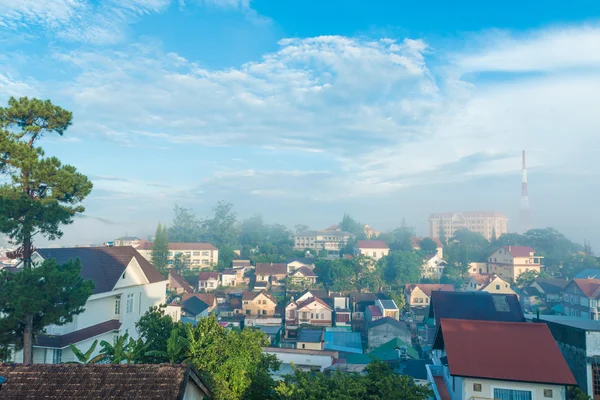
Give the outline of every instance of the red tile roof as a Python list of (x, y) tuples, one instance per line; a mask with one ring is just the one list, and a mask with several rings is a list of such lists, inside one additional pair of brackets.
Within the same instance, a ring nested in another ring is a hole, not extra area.
[(491, 281), (497, 277), (496, 275), (492, 274), (485, 274), (481, 273), (483, 274), (474, 274), (473, 273), (472, 278), (474, 278), (477, 283), (477, 284), (487, 286)]
[(173, 280), (176, 284), (176, 286), (181, 287), (185, 292), (192, 293), (193, 289), (191, 285), (185, 280), (185, 278), (178, 274), (173, 272), (169, 272), (169, 278)]
[(209, 243), (168, 243), (168, 249), (171, 250), (185, 251), (186, 250), (219, 250), (215, 246)]
[(406, 284), (405, 286), (406, 290), (410, 293), (417, 287), (421, 289), (428, 297), (431, 297), (431, 293), (434, 291), (440, 291), (453, 292), (455, 287), (451, 284)]
[(528, 246), (504, 246), (504, 250), (505, 249), (514, 257), (529, 257), (531, 253), (535, 253), (534, 249)]
[(373, 305), (369, 305), (368, 308), (370, 312), (372, 317), (381, 316), (382, 316), (381, 310), (377, 306)]
[(457, 376), (563, 385), (577, 385), (577, 384), (547, 325), (543, 323), (526, 323), (468, 320), (448, 319), (442, 318), (435, 340), (434, 349), (445, 348), (451, 375)]
[(262, 294), (269, 299), (274, 303), (277, 304), (277, 300), (275, 297), (265, 290), (261, 290), (260, 292), (256, 292), (244, 291), (243, 295), (242, 296), (242, 300), (247, 301), (251, 301), (261, 294)]
[(294, 271), (292, 274), (293, 275), (297, 274), (295, 273), (300, 273), (302, 276), (307, 277), (317, 277), (317, 275), (309, 268), (305, 266), (302, 266)]
[(380, 240), (358, 240), (357, 243), (357, 247), (361, 249), (389, 249), (389, 248), (388, 244), (384, 241)]
[(255, 270), (255, 275), (287, 275), (287, 264), (283, 263), (257, 263)]
[(572, 280), (574, 284), (578, 286), (583, 292), (587, 297), (597, 297), (600, 293), (599, 294), (600, 284), (600, 279), (586, 279), (576, 278)]
[(204, 272), (199, 272), (198, 276), (198, 280), (201, 281), (214, 280), (218, 280), (219, 278), (219, 272), (212, 272), (202, 271)]
[(317, 297), (312, 297), (302, 302), (297, 304), (297, 308), (298, 310), (314, 302), (316, 302), (320, 304), (330, 310), (332, 310), (331, 306), (330, 306), (325, 302), (319, 298)]

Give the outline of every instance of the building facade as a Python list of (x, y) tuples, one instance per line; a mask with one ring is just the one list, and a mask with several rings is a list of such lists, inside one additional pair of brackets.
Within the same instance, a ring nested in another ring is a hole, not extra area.
[(375, 260), (379, 260), (384, 257), (388, 255), (390, 250), (389, 247), (385, 241), (377, 240), (358, 240), (355, 252), (358, 255), (362, 255), (371, 258)]
[(508, 281), (516, 281), (520, 274), (529, 271), (534, 271), (539, 274), (541, 270), (543, 257), (535, 255), (535, 250), (527, 246), (504, 246), (493, 253), (488, 257), (487, 268), (487, 273), (495, 274)]
[(346, 245), (348, 241), (353, 235), (347, 232), (344, 232), (340, 230), (324, 230), (320, 231), (307, 231), (298, 233), (294, 237), (294, 250), (302, 250), (309, 249), (318, 251), (323, 250), (327, 251), (328, 255), (335, 256), (339, 255), (339, 251)]
[(447, 240), (453, 236), (457, 230), (464, 229), (479, 233), (487, 239), (491, 240), (494, 234), (499, 237), (507, 232), (507, 227), (508, 219), (503, 213), (497, 212), (460, 212), (456, 213), (439, 213), (431, 214), (429, 220), (429, 236), (433, 238), (440, 238), (442, 230)]
[(276, 299), (269, 293), (263, 290), (257, 293), (245, 291), (242, 296), (242, 306), (243, 314), (246, 315), (274, 316), (277, 303)]
[[(169, 243), (168, 248), (169, 251), (167, 261), (169, 265), (173, 264), (176, 258), (180, 259), (187, 268), (207, 268), (216, 265), (218, 262), (218, 249), (210, 243)], [(136, 248), (141, 255), (149, 261), (152, 261), (152, 251), (153, 243), (149, 242), (141, 242)]]
[(515, 293), (511, 288), (509, 283), (505, 281), (500, 277), (493, 274), (472, 274), (469, 280), (464, 288), (465, 291), (481, 291), (490, 293), (494, 293), (515, 294)]
[(599, 320), (600, 294), (600, 279), (582, 279), (576, 278), (566, 285), (562, 293), (562, 299), (561, 303), (563, 307), (563, 311), (565, 315), (585, 319)]

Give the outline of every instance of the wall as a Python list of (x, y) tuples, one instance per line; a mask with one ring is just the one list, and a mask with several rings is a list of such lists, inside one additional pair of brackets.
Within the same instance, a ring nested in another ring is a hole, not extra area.
[(323, 350), (323, 343), (321, 342), (317, 343), (307, 342), (302, 342), (298, 341), (297, 345), (297, 349), (317, 350)]
[[(532, 399), (537, 400), (547, 399), (552, 400), (565, 399), (565, 389), (563, 386), (543, 384), (520, 382), (499, 381), (482, 379), (466, 378), (461, 378), (462, 383), (463, 399), (470, 399), (473, 397), (480, 397), (493, 399), (494, 389), (495, 388), (521, 390), (527, 390), (532, 391)], [(473, 383), (479, 383), (482, 387), (482, 392), (477, 392), (473, 391)], [(551, 389), (553, 396), (551, 397), (544, 397), (544, 389)]]
[(367, 249), (359, 249), (360, 254), (375, 259), (373, 260), (378, 260), (389, 254), (389, 249), (375, 249), (369, 248)]
[[(275, 314), (275, 310), (276, 304), (271, 301), (271, 300), (266, 298), (263, 294), (259, 294), (255, 299), (246, 301), (247, 300), (243, 300), (242, 303), (243, 313), (246, 315), (267, 315), (271, 316)], [(262, 312), (266, 310), (266, 314)], [(267, 304), (262, 304), (264, 302)]]
[(292, 352), (286, 349), (286, 352), (279, 352), (274, 349), (266, 349), (264, 353), (275, 355), (282, 363), (289, 364), (313, 366), (318, 366), (322, 372), (322, 370), (332, 365), (333, 361), (333, 356), (328, 354), (306, 354), (306, 352)]
[(411, 342), (410, 332), (406, 330), (399, 327), (394, 326), (390, 324), (385, 324), (368, 329), (368, 344), (369, 350), (376, 348), (388, 342), (396, 337), (408, 344), (412, 343)]
[[(426, 295), (420, 288), (416, 287), (412, 292), (409, 299), (408, 298), (407, 304), (408, 304), (413, 307), (429, 307), (429, 296)], [(422, 302), (418, 302), (417, 298), (418, 299), (422, 299)]]
[[(309, 304), (302, 308), (297, 310), (297, 316), (300, 323), (306, 322), (319, 324), (328, 323), (331, 325), (332, 317), (332, 311), (328, 308), (315, 301), (315, 302)], [(319, 318), (315, 318), (315, 314), (319, 314)], [(324, 318), (321, 317), (323, 314)]]

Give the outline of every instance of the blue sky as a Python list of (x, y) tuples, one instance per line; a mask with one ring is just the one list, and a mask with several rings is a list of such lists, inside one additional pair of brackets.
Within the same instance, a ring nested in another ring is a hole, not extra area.
[(345, 211), (381, 230), (396, 228), (404, 218), (424, 234), (428, 213), (443, 211), (498, 210), (510, 216), (509, 229), (517, 232), (520, 189), (520, 151), (528, 151), (531, 204), (536, 225), (557, 227), (576, 240), (590, 239), (600, 245), (595, 199), (598, 195), (600, 68), (600, 4), (595, 1), (506, 1), (495, 4), (478, 1), (402, 2), (398, 1), (172, 0), (0, 0), (0, 102), (12, 95), (48, 98), (74, 112), (74, 124), (64, 138), (46, 137), (47, 153), (57, 155), (91, 177), (96, 189), (86, 201), (87, 214), (111, 220), (111, 224), (83, 218), (67, 229), (63, 243), (98, 242), (125, 233), (145, 236), (153, 231), (157, 220), (170, 221), (172, 204), (179, 203), (207, 216), (218, 199), (232, 201), (241, 218), (260, 213), (268, 222), (282, 222), (290, 227), (303, 222), (316, 229), (337, 222)]

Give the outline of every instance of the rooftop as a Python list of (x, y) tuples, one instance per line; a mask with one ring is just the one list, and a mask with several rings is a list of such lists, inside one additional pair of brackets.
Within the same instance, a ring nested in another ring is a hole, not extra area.
[(219, 272), (203, 271), (198, 273), (198, 280), (201, 281), (214, 280), (218, 280), (219, 278)]
[(63, 348), (67, 347), (72, 343), (74, 344), (103, 334), (109, 332), (118, 330), (122, 323), (115, 319), (113, 319), (62, 335), (54, 335), (40, 334), (35, 337), (35, 346), (40, 347)]
[(283, 263), (256, 263), (255, 274), (257, 275), (287, 275), (287, 264)]
[(372, 317), (375, 317), (379, 316), (379, 317), (383, 316), (380, 309), (376, 306), (375, 305), (371, 305), (367, 307)]
[(159, 364), (153, 365), (131, 364), (127, 365), (99, 364), (35, 364), (31, 365), (15, 364), (0, 364), (0, 376), (7, 378), (1, 387), (2, 399), (34, 399), (63, 400), (97, 399), (112, 400), (124, 399), (173, 400), (183, 398), (186, 385), (192, 381), (199, 386), (206, 396), (210, 393), (195, 370), (185, 365), (175, 365)]
[(385, 310), (397, 310), (398, 308), (396, 304), (393, 300), (380, 300), (381, 305), (384, 309)]
[[(542, 321), (551, 322), (557, 324), (563, 325), (588, 331), (600, 331), (600, 321), (596, 320), (592, 320), (569, 316), (557, 315), (540, 315), (539, 318)], [(537, 316), (533, 314), (526, 314), (525, 316), (527, 320), (531, 321), (535, 321)]]
[(380, 240), (358, 240), (357, 243), (357, 248), (362, 249), (389, 249), (389, 245), (384, 241)]
[(587, 297), (597, 297), (600, 293), (600, 279), (586, 279), (576, 278), (572, 280), (572, 284), (577, 285)]
[(449, 368), (451, 375), (499, 380), (530, 382), (564, 385), (573, 385), (577, 384), (547, 325), (531, 323), (464, 320), (456, 319), (442, 319), (437, 331), (433, 349), (445, 349)]
[(317, 343), (321, 342), (323, 338), (323, 329), (302, 328), (298, 335), (298, 342)]
[(410, 293), (417, 287), (422, 291), (428, 296), (431, 297), (431, 293), (434, 291), (442, 291), (453, 292), (455, 287), (451, 284), (406, 284), (405, 289)]
[(514, 257), (529, 257), (532, 253), (536, 253), (534, 249), (528, 246), (504, 246), (504, 250), (505, 249)]
[(600, 269), (584, 269), (574, 276), (573, 278), (592, 279), (600, 278)]
[(469, 320), (496, 321), (509, 322), (525, 322), (525, 320), (518, 298), (515, 294), (493, 294), (486, 292), (457, 292), (436, 291), (432, 292), (428, 318), (432, 319), (433, 317), (438, 325), (441, 318), (451, 318)]
[(352, 353), (362, 354), (363, 352), (361, 337), (360, 332), (336, 331), (326, 331), (324, 334), (324, 349), (327, 350), (338, 351)]

